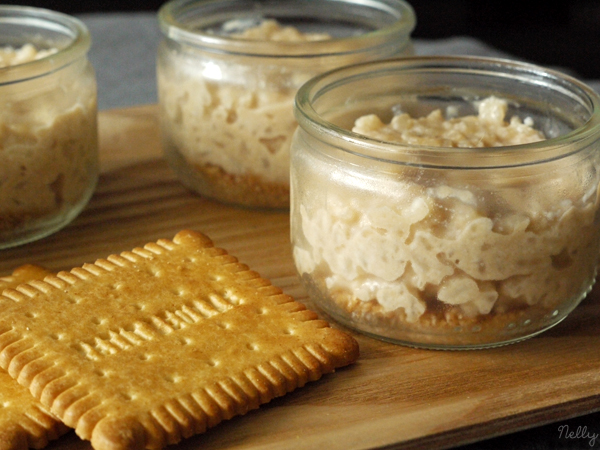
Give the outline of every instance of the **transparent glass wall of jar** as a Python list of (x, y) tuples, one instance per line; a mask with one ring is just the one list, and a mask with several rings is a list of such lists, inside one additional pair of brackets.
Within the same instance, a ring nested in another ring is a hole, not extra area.
[[(600, 100), (595, 92), (575, 79), (543, 68), (501, 60), (430, 57), (377, 62), (343, 68), (311, 80), (298, 93), (296, 114), (299, 126), (291, 146), (291, 231), (294, 260), (302, 282), (319, 308), (343, 324), (377, 338), (418, 347), (450, 349), (484, 348), (511, 343), (533, 336), (559, 323), (583, 300), (595, 280), (600, 244)], [(386, 142), (350, 131), (357, 118), (374, 112), (385, 122), (403, 112), (420, 118), (438, 109), (453, 117), (477, 114), (476, 104), (492, 95), (508, 103), (507, 119), (514, 116), (544, 133), (546, 140), (526, 144), (484, 148), (458, 148)]]
[[(159, 10), (159, 21), (164, 37), (159, 47), (157, 64), (159, 101), (164, 151), (171, 166), (185, 185), (204, 196), (227, 203), (255, 208), (289, 208), (289, 144), (297, 124), (293, 116), (293, 100), (298, 87), (314, 75), (347, 64), (412, 54), (410, 34), (415, 24), (414, 14), (409, 5), (400, 0), (376, 0), (369, 2), (354, 0), (330, 0), (214, 1), (174, 0)], [(302, 34), (273, 31), (261, 30), (266, 21), (275, 21), (281, 28), (292, 27)], [(250, 31), (256, 33), (258, 28), (264, 34), (242, 37)]]
[(0, 8), (0, 248), (15, 246), (41, 238), (62, 228), (78, 215), (88, 202), (96, 185), (98, 173), (97, 111), (95, 74), (87, 58), (90, 41), (89, 32), (80, 21), (70, 16), (43, 9), (7, 5)]

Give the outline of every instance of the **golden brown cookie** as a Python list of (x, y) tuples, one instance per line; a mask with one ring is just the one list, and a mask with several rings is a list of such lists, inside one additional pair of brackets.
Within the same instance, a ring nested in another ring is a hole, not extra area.
[(51, 414), (24, 387), (20, 385), (3, 370), (0, 373), (0, 450), (24, 450), (30, 448), (40, 449), (47, 445), (49, 441), (56, 439), (67, 432), (69, 428)]
[(358, 345), (350, 335), (335, 329), (222, 249), (215, 248), (211, 240), (202, 234), (183, 230), (171, 240), (164, 239), (81, 267), (7, 290), (0, 297), (0, 364), (83, 439), (90, 440), (95, 449), (161, 448), (216, 425), (223, 420), (239, 415), (354, 361), (358, 356)]
[[(23, 450), (29, 448), (34, 448), (38, 449), (46, 446), (49, 441), (57, 438), (69, 430), (61, 421), (56, 418), (31, 395), (27, 389), (16, 382), (4, 370), (0, 370), (0, 450)], [(23, 265), (14, 270), (11, 275), (0, 277), (0, 291), (7, 288), (13, 288), (26, 281), (42, 279), (51, 272), (40, 266), (34, 265)]]

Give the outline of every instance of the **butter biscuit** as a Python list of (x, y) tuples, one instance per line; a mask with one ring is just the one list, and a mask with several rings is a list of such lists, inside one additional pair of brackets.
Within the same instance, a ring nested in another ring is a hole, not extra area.
[(215, 247), (210, 239), (201, 233), (185, 230), (170, 240), (165, 239), (64, 272), (6, 290), (0, 298), (0, 365), (83, 439), (90, 440), (95, 450), (142, 449), (159, 449), (206, 430), (229, 418), (242, 414), (355, 361), (359, 354), (358, 344), (349, 334), (336, 329), (222, 249)]
[[(56, 418), (31, 395), (26, 388), (20, 385), (3, 370), (0, 370), (0, 450), (24, 450), (30, 448), (40, 449), (46, 446), (49, 441), (56, 439), (67, 432), (69, 428)], [(11, 275), (0, 277), (0, 291), (16, 287), (20, 284), (28, 281), (41, 279), (52, 273), (39, 265), (28, 264), (16, 268)]]

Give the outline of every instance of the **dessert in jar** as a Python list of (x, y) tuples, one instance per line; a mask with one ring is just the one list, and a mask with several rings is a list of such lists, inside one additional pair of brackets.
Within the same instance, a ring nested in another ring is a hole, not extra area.
[(291, 229), (294, 260), (303, 283), (316, 304), (341, 323), (378, 338), (419, 347), (449, 349), (484, 348), (516, 342), (542, 332), (563, 320), (589, 292), (594, 281), (600, 248), (600, 98), (591, 88), (568, 76), (536, 66), (489, 58), (409, 58), (355, 65), (333, 71), (309, 81), (298, 92), (296, 114), (300, 125), (291, 146)]
[(159, 20), (164, 37), (159, 48), (157, 62), (158, 92), (164, 153), (171, 166), (184, 184), (201, 195), (227, 203), (254, 208), (289, 209), (289, 145), (297, 125), (293, 113), (293, 101), (298, 88), (314, 75), (347, 64), (412, 54), (410, 34), (415, 24), (414, 14), (409, 5), (400, 0), (377, 0), (366, 4), (350, 0), (325, 0), (235, 1), (223, 2), (188, 0), (177, 0), (166, 3), (159, 11)]
[(90, 41), (88, 30), (78, 19), (62, 14), (44, 9), (0, 5), (0, 248), (10, 247), (41, 238), (62, 228), (78, 215), (92, 195), (98, 176), (98, 157), (96, 83), (93, 70), (87, 58)]

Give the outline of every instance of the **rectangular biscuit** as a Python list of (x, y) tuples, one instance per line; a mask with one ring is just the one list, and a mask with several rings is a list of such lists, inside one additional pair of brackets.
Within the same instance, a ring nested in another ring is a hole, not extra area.
[(204, 431), (224, 420), (239, 415), (352, 362), (358, 357), (358, 344), (350, 335), (335, 329), (222, 249), (215, 248), (211, 240), (203, 234), (185, 230), (170, 240), (165, 239), (64, 272), (5, 291), (0, 298), (0, 364), (56, 415), (98, 450), (139, 448), (158, 449)]
[[(69, 431), (68, 427), (55, 417), (32, 396), (26, 388), (20, 385), (3, 370), (0, 370), (0, 450), (25, 450), (29, 448), (39, 449), (45, 447), (48, 443)], [(40, 280), (52, 273), (39, 265), (24, 265), (15, 269), (11, 275), (0, 277), (0, 292), (6, 289), (14, 288), (22, 283), (33, 280)]]

